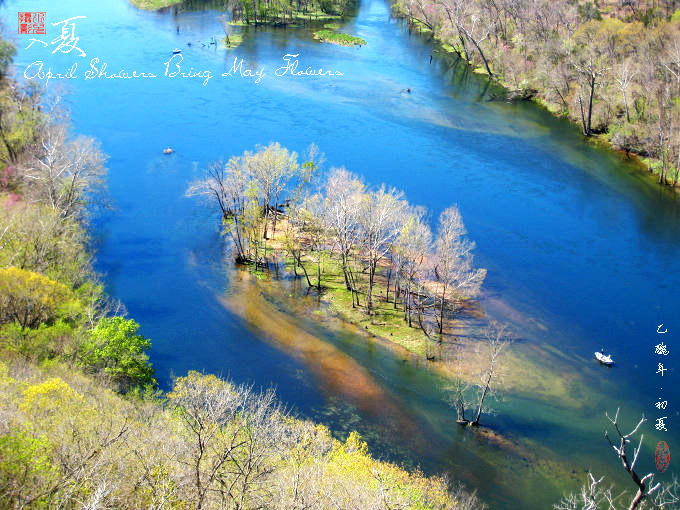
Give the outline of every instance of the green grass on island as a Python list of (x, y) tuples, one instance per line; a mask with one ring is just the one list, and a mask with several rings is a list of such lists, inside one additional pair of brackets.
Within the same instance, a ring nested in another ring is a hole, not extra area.
[(366, 45), (366, 41), (358, 37), (347, 34), (334, 32), (331, 30), (320, 30), (314, 33), (314, 38), (319, 40), (322, 42), (326, 42), (343, 46)]
[(222, 46), (228, 49), (234, 49), (238, 47), (242, 42), (243, 38), (242, 34), (233, 34), (221, 39)]
[(133, 6), (144, 10), (153, 11), (180, 3), (180, 1), (176, 0), (128, 0)]

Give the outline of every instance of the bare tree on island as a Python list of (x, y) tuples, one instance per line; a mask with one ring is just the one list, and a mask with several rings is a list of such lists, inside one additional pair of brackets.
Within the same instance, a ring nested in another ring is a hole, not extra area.
[(437, 319), (440, 337), (444, 332), (444, 321), (447, 310), (455, 305), (455, 301), (461, 297), (473, 297), (478, 294), (486, 275), (486, 269), (474, 269), (472, 251), (476, 245), (464, 237), (467, 233), (459, 209), (454, 205), (443, 211), (439, 218), (438, 237), (435, 244), (434, 267), (434, 276), (439, 286), (437, 293), (437, 299), (439, 303), (439, 311)]
[(624, 434), (619, 424), (619, 409), (617, 409), (615, 416), (611, 417), (605, 412), (606, 417), (614, 427), (616, 436), (612, 439), (606, 430), (605, 437), (636, 487), (635, 494), (629, 503), (621, 505), (617, 502), (625, 496), (625, 492), (615, 496), (612, 492), (612, 488), (603, 486), (604, 477), (597, 478), (589, 471), (588, 478), (579, 492), (570, 494), (562, 499), (558, 504), (554, 505), (554, 510), (633, 510), (645, 508), (664, 510), (677, 510), (680, 506), (680, 498), (678, 494), (679, 483), (675, 478), (667, 484), (663, 484), (654, 480), (654, 473), (648, 473), (641, 477), (636, 470), (636, 466), (642, 446), (644, 434), (641, 434), (637, 446), (630, 452), (629, 445), (646, 420), (643, 416), (630, 432)]
[(368, 281), (366, 299), (366, 310), (369, 315), (373, 312), (373, 292), (377, 266), (389, 252), (393, 244), (398, 237), (402, 227), (404, 215), (407, 205), (403, 197), (403, 193), (393, 188), (383, 187), (364, 196), (358, 220), (361, 228), (361, 236), (359, 241), (363, 249), (368, 267)]

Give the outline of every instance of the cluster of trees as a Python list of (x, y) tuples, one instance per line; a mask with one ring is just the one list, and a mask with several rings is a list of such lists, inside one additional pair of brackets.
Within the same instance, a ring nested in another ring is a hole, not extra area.
[(173, 389), (161, 402), (127, 400), (84, 377), (57, 365), (46, 371), (0, 362), (0, 506), (10, 509), (32, 508), (211, 509), (393, 509), (397, 508), (467, 510), (485, 508), (474, 496), (458, 488), (451, 490), (445, 479), (408, 473), (400, 467), (372, 459), (360, 437), (354, 432), (343, 442), (334, 439), (325, 427), (295, 419), (278, 403), (272, 391), (258, 391), (194, 372), (175, 380)]
[(507, 87), (511, 97), (536, 98), (554, 112), (578, 122), (585, 136), (602, 135), (617, 148), (650, 158), (649, 169), (658, 172), (660, 183), (676, 187), (680, 177), (680, 84), (680, 17), (675, 0), (656, 1), (638, 0), (556, 0), (397, 0), (395, 5), (410, 21), (433, 32), (436, 37), (452, 47), (461, 57)]
[(344, 17), (356, 9), (357, 0), (227, 0), (225, 6), (231, 14), (231, 20), (251, 25), (266, 24), (285, 25), (318, 21)]
[(384, 286), (384, 302), (403, 307), (404, 319), (410, 326), (416, 325), (429, 337), (444, 335), (446, 320), (460, 307), (463, 300), (477, 294), (486, 274), (484, 269), (475, 268), (473, 261), (474, 244), (468, 240), (460, 212), (454, 205), (440, 215), (436, 239), (431, 230), (425, 209), (408, 203), (400, 191), (385, 186), (370, 188), (356, 175), (342, 168), (331, 169), (323, 183), (319, 182), (318, 169), (322, 158), (314, 145), (308, 152), (307, 161), (300, 166), (297, 155), (276, 143), (228, 160), (209, 165), (203, 178), (190, 184), (188, 194), (208, 197), (219, 205), (226, 231), (233, 240), (237, 261), (266, 265), (268, 250), (277, 249), (279, 254), (285, 253), (295, 273), (301, 272), (309, 286), (322, 290), (324, 283), (324, 268), (333, 265), (341, 271), (345, 287), (351, 294), (351, 307), (363, 309), (370, 316), (376, 309), (376, 288)]

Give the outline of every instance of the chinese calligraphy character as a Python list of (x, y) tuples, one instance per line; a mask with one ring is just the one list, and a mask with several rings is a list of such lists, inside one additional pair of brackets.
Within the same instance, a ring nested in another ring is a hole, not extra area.
[(18, 23), (18, 34), (45, 34), (45, 12), (19, 12), (18, 15), (19, 20)]
[(664, 325), (662, 324), (657, 327), (657, 333), (662, 334), (666, 333), (667, 331), (667, 327), (664, 331), (660, 331), (660, 328)]
[(37, 42), (42, 44), (46, 47), (49, 45), (45, 42), (41, 40), (33, 38), (31, 38), (30, 41), (31, 41), (29, 45), (25, 48), (27, 49), (30, 48), (33, 44), (33, 43)]
[(659, 418), (655, 421), (657, 422), (655, 425), (656, 430), (660, 430), (667, 431), (664, 421), (667, 417), (663, 416), (665, 417)]
[(656, 374), (661, 373), (662, 377), (664, 374), (664, 372), (669, 369), (667, 369), (662, 366), (664, 365), (660, 363), (659, 362), (658, 367)]
[(659, 401), (654, 405), (658, 408), (656, 409), (666, 409), (667, 405), (667, 401), (661, 401), (659, 398)]
[(669, 354), (669, 352), (666, 345), (663, 342), (655, 346), (655, 354), (663, 355), (665, 356)]
[(84, 16), (75, 16), (51, 25), (55, 26), (63, 24), (61, 28), (61, 34), (50, 43), (53, 44), (60, 43), (52, 53), (59, 51), (63, 53), (68, 53), (74, 49), (79, 51), (81, 57), (87, 56), (83, 50), (76, 46), (80, 38), (75, 36), (75, 23), (70, 21), (81, 18), (87, 18)]

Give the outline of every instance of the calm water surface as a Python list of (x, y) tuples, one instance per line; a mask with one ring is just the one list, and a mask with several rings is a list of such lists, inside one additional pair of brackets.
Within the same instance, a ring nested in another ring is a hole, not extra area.
[[(16, 29), (16, 11), (47, 11), (48, 23), (80, 15), (76, 31), (87, 57), (57, 54), (19, 38), (18, 69), (41, 59), (56, 72), (64, 72), (77, 60), (79, 78), (65, 83), (76, 132), (98, 137), (109, 158), (109, 191), (118, 211), (96, 221), (97, 264), (112, 295), (122, 300), (153, 342), (151, 357), (162, 385), (194, 368), (264, 385), (275, 384), (282, 399), (302, 414), (327, 423), (340, 437), (355, 428), (363, 433), (376, 455), (433, 472), (447, 472), (475, 487), (495, 508), (550, 508), (564, 490), (574, 488), (588, 467), (621, 481), (617, 463), (602, 437), (605, 411), (621, 406), (630, 421), (646, 413), (644, 469), (653, 468), (653, 447), (660, 438), (679, 447), (677, 369), (665, 374), (665, 386), (656, 372), (656, 326), (664, 322), (671, 351), (666, 366), (677, 366), (680, 293), (680, 209), (677, 199), (645, 182), (642, 175), (616, 155), (585, 146), (576, 130), (532, 105), (487, 102), (484, 83), (451, 60), (437, 56), (429, 63), (432, 47), (391, 18), (384, 0), (363, 0), (357, 15), (343, 30), (366, 39), (367, 47), (345, 48), (314, 42), (308, 30), (262, 29), (248, 31), (241, 47), (231, 52), (200, 44), (222, 33), (216, 11), (148, 13), (135, 10), (123, 0), (45, 2), (24, 0), (3, 7), (10, 30)], [(187, 184), (209, 160), (232, 155), (275, 140), (300, 153), (313, 141), (326, 153), (329, 167), (343, 165), (375, 184), (385, 182), (403, 189), (411, 202), (428, 206), (433, 220), (451, 203), (458, 203), (477, 249), (478, 264), (489, 269), (483, 305), (494, 317), (512, 321), (520, 338), (513, 349), (533, 367), (548, 363), (547, 371), (519, 367), (512, 377), (532, 382), (512, 390), (488, 423), (505, 439), (492, 441), (458, 429), (441, 393), (442, 380), (416, 362), (366, 338), (347, 325), (316, 319), (307, 300), (291, 300), (295, 282), (274, 285), (249, 281), (226, 263), (214, 213), (182, 196)], [(183, 48), (183, 70), (227, 72), (237, 56), (252, 70), (264, 67), (266, 76), (257, 84), (250, 78), (214, 76), (202, 87), (203, 78), (110, 79), (82, 80), (91, 57), (107, 63), (110, 74), (123, 68), (161, 75), (174, 47)], [(339, 70), (343, 77), (274, 77), (285, 53), (299, 54), (301, 66)], [(669, 433), (654, 431), (655, 403), (662, 396), (669, 401)], [(591, 362), (592, 352), (605, 344), (619, 364), (609, 371)], [(169, 145), (177, 152), (168, 158), (160, 152)]]

